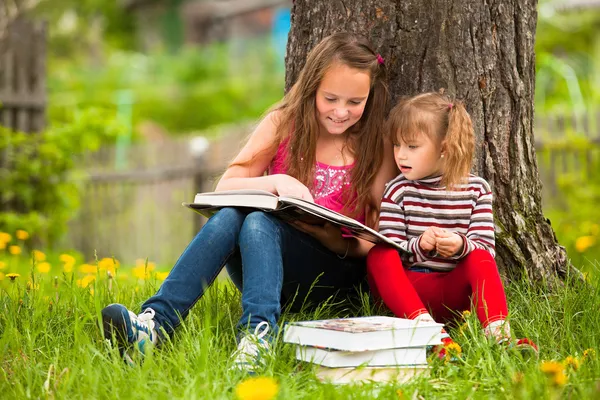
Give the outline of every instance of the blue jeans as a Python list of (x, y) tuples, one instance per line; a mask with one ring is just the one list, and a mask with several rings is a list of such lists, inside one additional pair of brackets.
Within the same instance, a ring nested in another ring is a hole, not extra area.
[(143, 304), (142, 309), (152, 308), (155, 312), (155, 320), (169, 334), (177, 327), (215, 279), (225, 264), (234, 283), (242, 292), (242, 316), (238, 324), (239, 329), (252, 329), (263, 321), (267, 321), (276, 333), (282, 306), (288, 304), (292, 310), (297, 310), (303, 305), (317, 305), (333, 296), (351, 296), (356, 293), (356, 287), (365, 283), (366, 267), (365, 258), (349, 258), (341, 259), (315, 239), (267, 213), (256, 211), (248, 214), (234, 208), (224, 208), (208, 220), (182, 254), (156, 294)]

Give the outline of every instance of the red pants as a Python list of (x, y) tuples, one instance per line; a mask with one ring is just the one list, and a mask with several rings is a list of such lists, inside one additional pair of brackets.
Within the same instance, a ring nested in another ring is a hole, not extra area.
[(428, 311), (437, 322), (447, 322), (465, 310), (474, 308), (483, 327), (494, 321), (505, 319), (507, 314), (507, 304), (504, 290), (495, 261), (488, 251), (477, 249), (470, 253), (458, 263), (455, 269), (449, 272), (413, 272), (404, 269), (398, 252), (393, 248), (383, 245), (377, 245), (369, 252), (367, 260), (369, 284), (375, 297), (383, 300), (386, 306), (398, 317), (412, 319)]

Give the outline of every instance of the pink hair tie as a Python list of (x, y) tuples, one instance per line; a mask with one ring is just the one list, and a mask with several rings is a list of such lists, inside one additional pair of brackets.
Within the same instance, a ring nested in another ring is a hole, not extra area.
[(378, 64), (381, 65), (383, 65), (385, 61), (383, 57), (379, 54), (376, 55), (376, 56)]

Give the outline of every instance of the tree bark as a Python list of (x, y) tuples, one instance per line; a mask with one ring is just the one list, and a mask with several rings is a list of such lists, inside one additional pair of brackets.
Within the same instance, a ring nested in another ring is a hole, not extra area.
[(541, 206), (541, 188), (533, 139), (535, 67), (534, 45), (537, 17), (536, 0), (404, 0), (336, 0), (332, 1), (296, 0), (292, 10), (292, 23), (287, 46), (286, 67), (286, 90), (290, 87), (304, 64), (308, 51), (324, 37), (334, 32), (346, 30), (368, 37), (383, 57), (388, 68), (390, 89), (393, 103), (401, 96), (443, 89), (464, 101), (473, 120), (477, 139), (474, 172), (488, 180), (493, 188), (496, 225), (497, 262), (502, 273), (510, 279), (524, 275), (535, 280), (548, 279), (552, 281), (566, 273), (567, 261), (564, 248), (558, 244), (548, 220), (544, 218)]

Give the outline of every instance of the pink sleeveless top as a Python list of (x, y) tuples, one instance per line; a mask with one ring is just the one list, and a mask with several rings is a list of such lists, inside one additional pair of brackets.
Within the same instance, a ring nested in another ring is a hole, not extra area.
[[(355, 191), (351, 188), (350, 176), (350, 172), (355, 163), (344, 166), (331, 166), (317, 161), (315, 169), (315, 177), (311, 193), (316, 203), (336, 212), (342, 213), (344, 206), (344, 195), (351, 190), (350, 198), (355, 195)], [(268, 174), (286, 174), (285, 160), (287, 155), (287, 148), (288, 140), (284, 140), (279, 146), (276, 154), (269, 167)], [(365, 223), (365, 217), (364, 212), (355, 219), (361, 223)]]

